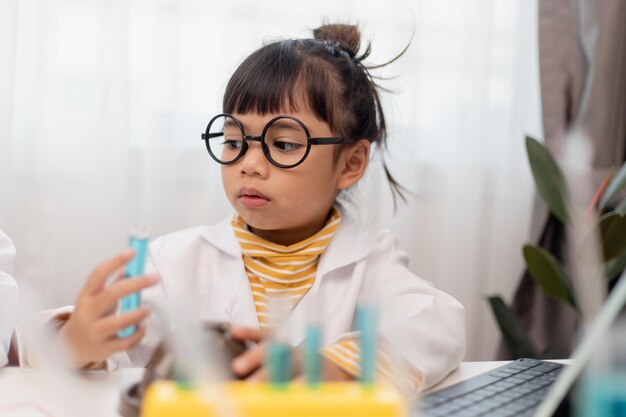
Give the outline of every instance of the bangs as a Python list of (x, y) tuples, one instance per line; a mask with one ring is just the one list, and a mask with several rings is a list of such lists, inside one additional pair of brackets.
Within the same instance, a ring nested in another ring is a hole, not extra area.
[[(307, 109), (313, 112), (317, 118), (329, 124), (331, 129), (339, 133), (341, 122), (339, 124), (342, 93), (329, 65), (324, 59), (314, 54), (315, 46), (306, 40), (283, 40), (264, 46), (249, 56), (237, 69), (228, 83), (224, 96), (223, 109), (224, 113), (257, 113), (261, 115), (298, 112)], [(336, 109), (334, 114), (331, 109)]]

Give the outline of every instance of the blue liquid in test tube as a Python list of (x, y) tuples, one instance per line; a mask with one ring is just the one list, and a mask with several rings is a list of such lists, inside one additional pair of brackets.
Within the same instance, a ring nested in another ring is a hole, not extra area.
[(304, 364), (306, 380), (309, 387), (316, 388), (320, 385), (322, 379), (321, 368), (322, 370), (320, 350), (322, 342), (322, 335), (320, 326), (316, 324), (309, 324), (306, 330), (306, 334), (304, 356), (305, 359)]
[[(124, 279), (128, 279), (142, 275), (144, 272), (144, 268), (147, 251), (148, 241), (148, 229), (144, 226), (134, 226), (131, 233), (129, 245), (135, 252), (134, 258), (126, 265)], [(135, 292), (124, 297), (120, 300), (119, 307), (119, 313), (125, 313), (137, 309), (140, 305), (141, 301), (140, 292)], [(132, 325), (118, 331), (117, 336), (120, 338), (125, 338), (131, 336), (136, 330), (136, 326)]]
[(359, 337), (361, 353), (361, 368), (360, 381), (363, 386), (371, 388), (375, 381), (376, 357), (377, 311), (376, 306), (369, 304), (365, 304), (357, 306), (356, 319), (357, 329), (359, 332)]
[(288, 344), (275, 341), (271, 341), (268, 350), (268, 358), (269, 378), (271, 386), (275, 389), (280, 390), (286, 389), (292, 377), (292, 365), (291, 367), (292, 357), (291, 348)]

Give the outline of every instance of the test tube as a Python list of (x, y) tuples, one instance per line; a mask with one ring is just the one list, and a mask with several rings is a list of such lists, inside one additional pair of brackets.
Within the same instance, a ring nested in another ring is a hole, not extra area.
[(320, 385), (322, 378), (322, 368), (320, 351), (322, 342), (322, 327), (320, 317), (322, 314), (323, 305), (314, 302), (310, 303), (306, 312), (306, 337), (304, 345), (304, 368), (307, 385), (311, 388), (316, 388)]
[(357, 329), (359, 334), (361, 357), (360, 365), (361, 369), (360, 377), (360, 381), (363, 386), (368, 388), (373, 386), (375, 378), (376, 360), (377, 310), (376, 304), (369, 302), (367, 303), (362, 303), (357, 307), (356, 318)]
[[(134, 258), (126, 265), (124, 279), (128, 279), (143, 275), (149, 237), (149, 227), (144, 223), (134, 223), (131, 229), (129, 245), (135, 252)], [(135, 292), (123, 297), (120, 301), (118, 310), (120, 314), (137, 309), (141, 304), (140, 292)], [(136, 330), (136, 325), (132, 325), (118, 331), (117, 336), (120, 338), (125, 338), (131, 336)]]
[(289, 342), (289, 323), (287, 319), (291, 306), (287, 299), (279, 296), (271, 299), (269, 303), (270, 323), (270, 338), (267, 355), (269, 378), (270, 383), (273, 388), (279, 390), (286, 389), (292, 377), (292, 348)]

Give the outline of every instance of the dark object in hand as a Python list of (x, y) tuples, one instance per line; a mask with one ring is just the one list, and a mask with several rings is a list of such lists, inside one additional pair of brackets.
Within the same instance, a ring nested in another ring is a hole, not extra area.
[[(166, 342), (162, 342), (155, 350), (146, 368), (142, 380), (132, 385), (121, 393), (121, 398), (118, 410), (123, 417), (139, 417), (144, 394), (148, 386), (154, 381), (164, 379), (172, 379), (175, 367), (175, 359)], [(230, 330), (230, 325), (223, 323), (206, 323), (204, 327), (205, 331), (205, 344), (214, 347), (217, 352), (216, 357), (210, 358), (211, 366), (216, 366), (218, 372), (233, 379), (243, 379), (248, 376), (239, 377), (232, 372), (231, 365), (232, 360), (254, 345), (254, 342), (246, 340), (242, 341), (232, 337)]]
[[(248, 349), (254, 346), (254, 342), (247, 340), (243, 340), (243, 341), (233, 338), (230, 329), (230, 325), (223, 323), (215, 323), (213, 324), (207, 324), (206, 329), (208, 333), (214, 332), (218, 335), (225, 350), (229, 356), (229, 371), (230, 369), (230, 362), (235, 358), (240, 355)], [(244, 379), (237, 376), (230, 371), (234, 378)]]

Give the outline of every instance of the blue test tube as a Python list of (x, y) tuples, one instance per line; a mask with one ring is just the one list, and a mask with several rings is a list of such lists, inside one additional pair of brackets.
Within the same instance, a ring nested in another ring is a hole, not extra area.
[(357, 329), (359, 336), (361, 355), (360, 368), (361, 366), (360, 381), (364, 387), (372, 387), (375, 379), (376, 357), (377, 309), (373, 304), (362, 304), (357, 307), (356, 318)]
[[(130, 279), (139, 276), (143, 274), (149, 238), (148, 237), (149, 231), (146, 225), (135, 224), (131, 230), (129, 245), (135, 252), (134, 258), (126, 265), (124, 279)], [(140, 305), (141, 301), (140, 292), (135, 292), (123, 297), (120, 301), (118, 311), (122, 313), (128, 312), (137, 309)], [(117, 336), (120, 338), (125, 338), (131, 336), (136, 330), (136, 326), (132, 325), (118, 331)]]
[(268, 359), (269, 381), (273, 389), (282, 390), (286, 389), (292, 377), (292, 349), (289, 344), (273, 340), (268, 347)]
[(317, 388), (320, 384), (322, 379), (321, 370), (321, 358), (320, 351), (322, 340), (321, 326), (318, 324), (310, 323), (307, 325), (304, 354), (305, 358), (304, 365), (307, 384), (310, 388)]
[(290, 329), (290, 325), (287, 319), (292, 307), (291, 301), (284, 297), (279, 296), (271, 298), (268, 303), (269, 323), (268, 321), (270, 331), (269, 338), (269, 344), (267, 354), (267, 364), (270, 384), (273, 389), (278, 390), (283, 390), (287, 388), (292, 377), (292, 348), (289, 342)]

